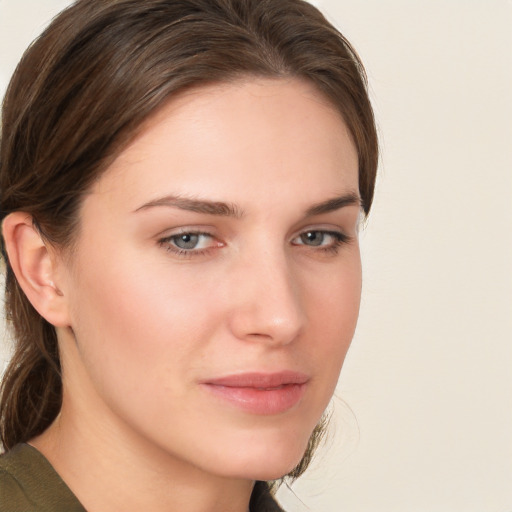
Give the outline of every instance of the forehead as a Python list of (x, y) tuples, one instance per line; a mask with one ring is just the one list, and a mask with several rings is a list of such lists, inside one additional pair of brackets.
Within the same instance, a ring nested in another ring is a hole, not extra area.
[(242, 192), (248, 197), (264, 190), (277, 192), (277, 188), (285, 185), (292, 190), (298, 189), (297, 179), (301, 181), (303, 190), (314, 197), (316, 189), (334, 188), (333, 193), (352, 191), (357, 192), (358, 170), (357, 153), (351, 137), (340, 113), (312, 84), (296, 79), (247, 79), (234, 82), (199, 87), (184, 92), (174, 97), (144, 124), (138, 135), (120, 155), (96, 184), (94, 193), (124, 193), (126, 201), (137, 201), (141, 194), (157, 196), (164, 192), (193, 195), (205, 192), (211, 199), (237, 199)]

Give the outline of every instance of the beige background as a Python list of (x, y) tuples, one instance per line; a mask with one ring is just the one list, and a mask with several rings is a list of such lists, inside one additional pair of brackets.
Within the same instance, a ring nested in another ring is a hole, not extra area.
[[(328, 446), (315, 463), (315, 468), (293, 487), (300, 500), (283, 492), (289, 511), (356, 512), (512, 512), (512, 47), (512, 2), (508, 0), (325, 0), (315, 2), (354, 44), (366, 64), (382, 141), (382, 158), (375, 207), (363, 236), (365, 282), (360, 324), (342, 374)], [(0, 0), (0, 96), (24, 48), (66, 1), (62, 0)]]

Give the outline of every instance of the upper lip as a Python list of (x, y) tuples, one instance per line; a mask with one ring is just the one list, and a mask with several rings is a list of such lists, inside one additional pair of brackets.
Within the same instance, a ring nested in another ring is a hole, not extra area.
[(202, 383), (213, 385), (229, 387), (264, 388), (276, 388), (284, 385), (297, 384), (304, 384), (310, 379), (306, 374), (289, 370), (272, 373), (256, 372), (252, 372), (229, 375), (206, 380)]

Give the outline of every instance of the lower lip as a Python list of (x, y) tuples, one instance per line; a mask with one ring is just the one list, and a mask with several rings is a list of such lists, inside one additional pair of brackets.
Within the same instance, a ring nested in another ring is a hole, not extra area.
[(204, 385), (210, 392), (237, 407), (247, 412), (263, 415), (270, 415), (283, 413), (289, 410), (299, 403), (305, 392), (306, 388), (306, 384), (288, 384), (280, 387), (267, 389), (260, 389), (252, 387), (233, 387), (210, 384), (206, 383)]

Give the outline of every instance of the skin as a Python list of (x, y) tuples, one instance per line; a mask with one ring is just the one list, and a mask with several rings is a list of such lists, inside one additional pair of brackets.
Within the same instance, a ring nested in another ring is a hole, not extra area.
[[(331, 398), (356, 325), (361, 292), (361, 273), (358, 233), (359, 216), (357, 153), (341, 116), (310, 84), (291, 79), (254, 79), (196, 89), (175, 97), (147, 123), (143, 130), (93, 186), (81, 206), (80, 229), (72, 252), (51, 251), (30, 267), (44, 292), (27, 291), (39, 311), (57, 327), (63, 370), (64, 398), (61, 414), (46, 432), (31, 441), (49, 460), (88, 510), (219, 511), (246, 512), (254, 480), (275, 479), (290, 471), (302, 457), (310, 435)], [(299, 403), (279, 414), (256, 414), (242, 410), (204, 390), (202, 380), (248, 372), (276, 372), (284, 370), (301, 371), (309, 378)], [(20, 244), (38, 242), (27, 221), (8, 219), (6, 238)], [(188, 199), (228, 203), (234, 211), (228, 216), (188, 210)], [(349, 198), (348, 204), (324, 213), (308, 212), (313, 206), (341, 196)], [(177, 234), (199, 232), (197, 247), (179, 252)], [(167, 195), (186, 200), (177, 205), (159, 200)]]

